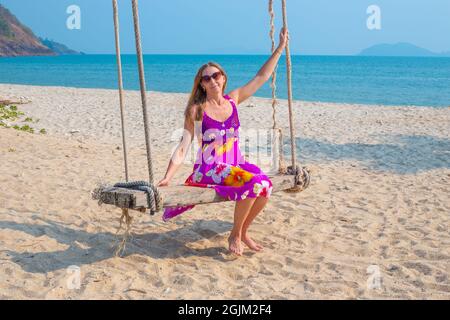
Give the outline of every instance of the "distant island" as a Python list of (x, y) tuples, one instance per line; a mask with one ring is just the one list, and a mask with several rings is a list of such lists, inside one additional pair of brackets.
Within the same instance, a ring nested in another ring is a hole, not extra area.
[(85, 54), (82, 52), (80, 52), (70, 49), (66, 46), (60, 43), (47, 39), (39, 38), (40, 42), (51, 50), (59, 55), (76, 55)]
[(67, 54), (83, 54), (83, 53), (72, 50), (61, 44), (47, 39), (37, 38), (31, 30), (20, 22), (11, 12), (0, 4), (0, 57), (17, 56), (51, 56)]
[(394, 44), (378, 44), (370, 47), (361, 51), (358, 55), (361, 56), (402, 56), (433, 57), (450, 57), (450, 52), (436, 53), (409, 43), (398, 43)]

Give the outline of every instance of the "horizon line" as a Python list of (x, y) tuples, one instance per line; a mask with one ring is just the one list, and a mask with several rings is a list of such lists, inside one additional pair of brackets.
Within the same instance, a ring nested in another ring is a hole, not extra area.
[[(402, 58), (450, 58), (450, 56), (442, 55), (363, 55), (358, 53), (356, 54), (291, 54), (291, 57), (295, 56), (312, 57), (310, 56), (319, 57), (379, 57)], [(268, 54), (256, 53), (255, 54), (249, 53), (222, 53), (224, 54), (216, 53), (143, 53), (144, 56), (148, 55), (157, 56), (269, 56), (272, 54)], [(81, 52), (77, 54), (59, 54), (54, 56), (80, 56), (84, 55), (89, 56), (116, 55), (116, 53), (91, 53)], [(47, 57), (43, 56), (35, 55), (37, 56), (0, 56), (0, 58), (35, 57)], [(136, 53), (121, 53), (121, 56), (136, 56)], [(281, 56), (285, 56), (284, 52)]]

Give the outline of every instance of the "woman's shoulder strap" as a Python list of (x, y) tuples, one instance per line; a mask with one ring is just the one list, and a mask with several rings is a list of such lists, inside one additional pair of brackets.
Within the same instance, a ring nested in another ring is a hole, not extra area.
[(232, 102), (233, 106), (236, 107), (236, 103), (235, 100), (228, 95), (224, 95), (224, 98)]

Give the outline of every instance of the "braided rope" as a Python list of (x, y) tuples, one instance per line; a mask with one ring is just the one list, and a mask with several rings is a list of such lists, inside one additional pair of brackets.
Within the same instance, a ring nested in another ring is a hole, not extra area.
[[(271, 81), (270, 85), (272, 90), (272, 119), (273, 125), (272, 127), (274, 135), (274, 139), (271, 144), (274, 145), (278, 135), (279, 143), (277, 152), (278, 158), (278, 169), (279, 173), (285, 173), (286, 169), (284, 164), (283, 147), (283, 139), (282, 130), (278, 126), (276, 119), (276, 107), (278, 103), (276, 95), (276, 83), (278, 64), (277, 64), (272, 74)], [(271, 51), (273, 55), (275, 48), (275, 29), (274, 22), (275, 16), (273, 8), (273, 0), (269, 0), (270, 29), (271, 47)]]
[[(310, 183), (310, 173), (308, 169), (304, 167), (300, 167), (296, 162), (295, 130), (292, 108), (292, 68), (289, 44), (289, 40), (286, 45), (286, 60), (288, 95), (289, 125), (290, 123), (291, 153), (291, 166), (286, 167), (285, 169), (283, 156), (282, 133), (281, 129), (277, 128), (277, 124), (275, 116), (277, 103), (276, 90), (276, 80), (277, 66), (276, 66), (272, 75), (272, 80), (271, 84), (272, 92), (272, 104), (273, 112), (272, 116), (273, 122), (273, 129), (279, 131), (281, 142), (279, 156), (279, 172), (295, 175), (295, 186), (287, 191), (290, 192), (297, 192), (302, 191), (308, 187)], [(272, 54), (275, 49), (274, 28), (274, 21), (273, 0), (269, 0), (270, 28), (270, 34), (272, 45)], [(283, 24), (283, 28), (287, 30), (287, 17), (286, 0), (282, 0)]]
[[(154, 215), (156, 211), (160, 211), (162, 209), (163, 205), (162, 197), (158, 188), (153, 185), (148, 183), (145, 181), (134, 181), (132, 182), (120, 182), (115, 184), (114, 187), (125, 188), (135, 190), (145, 191), (147, 195), (147, 205), (150, 209), (150, 214)], [(117, 233), (122, 229), (122, 224), (125, 223), (125, 231), (115, 252), (115, 255), (118, 256), (122, 254), (125, 250), (127, 241), (130, 236), (131, 232), (131, 228), (132, 218), (129, 214), (128, 208), (122, 208), (122, 214), (120, 218), (120, 224)]]
[(123, 87), (122, 67), (121, 58), (120, 44), (119, 27), (118, 11), (117, 4), (117, 0), (112, 0), (113, 10), (113, 14), (115, 37), (116, 55), (116, 59), (118, 70), (118, 83), (120, 106), (121, 125), (122, 133), (122, 140), (124, 157), (125, 177), (126, 181), (129, 181), (128, 166), (127, 153), (126, 138), (126, 134), (124, 118)]
[(152, 185), (154, 181), (153, 172), (150, 141), (150, 135), (147, 112), (147, 107), (146, 88), (145, 79), (143, 58), (141, 42), (141, 36), (139, 22), (138, 0), (132, 0), (132, 5), (134, 26), (135, 34), (136, 50), (138, 61), (139, 76), (141, 97), (143, 114), (145, 134), (145, 138), (147, 154), (147, 159), (149, 178), (149, 184)]
[[(114, 187), (124, 188), (129, 189), (136, 190), (145, 191), (147, 195), (147, 205), (150, 210), (150, 214), (153, 215), (158, 211), (160, 211), (163, 207), (163, 202), (161, 194), (158, 188), (152, 185), (145, 181), (134, 181), (132, 182), (120, 182), (115, 184)], [(120, 225), (117, 230), (116, 234), (118, 234), (122, 228), (122, 225), (125, 224), (125, 230), (122, 237), (119, 241), (120, 242), (115, 251), (115, 256), (120, 256), (125, 250), (127, 241), (131, 234), (131, 225), (133, 219), (129, 213), (129, 208), (122, 208), (122, 214), (119, 220)], [(105, 187), (100, 186), (93, 197), (98, 199), (100, 205), (103, 202), (101, 198), (101, 190)], [(145, 209), (139, 211), (145, 212)]]
[(156, 212), (161, 210), (163, 206), (163, 202), (161, 194), (157, 187), (145, 181), (134, 181), (132, 182), (120, 182), (115, 184), (114, 187), (130, 189), (135, 190), (145, 191), (147, 195), (147, 201), (149, 210), (151, 215), (154, 215)]
[(299, 192), (305, 190), (309, 186), (311, 178), (309, 169), (305, 167), (301, 167), (297, 165), (294, 166), (296, 167), (288, 166), (287, 169), (287, 173), (291, 175), (295, 175), (295, 186), (292, 188), (285, 191), (289, 192)]
[[(150, 210), (150, 214), (153, 215), (158, 211), (162, 210), (163, 206), (163, 200), (159, 189), (145, 181), (136, 181), (132, 182), (120, 182), (115, 184), (114, 187), (125, 188), (135, 190), (145, 191), (147, 195), (147, 205)], [(115, 252), (116, 256), (118, 256), (125, 251), (127, 241), (131, 234), (131, 227), (132, 219), (128, 208), (122, 208), (122, 214), (119, 220), (120, 225), (117, 230), (116, 234), (118, 234), (122, 228), (122, 225), (125, 224), (125, 230), (118, 246)], [(106, 202), (103, 196), (103, 191), (109, 187), (105, 184), (101, 183), (93, 191), (91, 195), (94, 200), (98, 200), (98, 204), (101, 205)], [(145, 212), (145, 209), (142, 209), (141, 212)]]
[(127, 241), (130, 236), (131, 232), (131, 227), (132, 219), (134, 219), (130, 216), (129, 211), (127, 208), (122, 208), (122, 214), (119, 220), (120, 224), (117, 230), (116, 235), (117, 235), (122, 228), (122, 226), (125, 222), (126, 228), (125, 226), (125, 231), (123, 235), (119, 245), (117, 247), (115, 253), (116, 256), (120, 256), (125, 250)]
[[(276, 80), (277, 74), (278, 64), (277, 64), (272, 74), (272, 78), (270, 86), (271, 86), (272, 92), (272, 108), (273, 112), (272, 115), (273, 125), (273, 129), (277, 129), (276, 114), (276, 107), (277, 103), (276, 92)], [(273, 4), (273, 0), (269, 0), (269, 4), (270, 24), (270, 30), (271, 46), (271, 50), (272, 54), (273, 54), (276, 48), (275, 47), (275, 38), (274, 33), (275, 35), (274, 17)]]
[[(292, 108), (292, 88), (291, 71), (292, 73), (291, 66), (291, 58), (290, 53), (289, 42), (288, 40), (285, 48), (286, 52), (286, 61), (287, 75), (288, 95), (288, 99), (289, 121), (290, 126), (291, 148), (291, 161), (292, 167), (296, 167), (296, 155), (295, 136), (295, 132), (293, 115)], [(286, 0), (282, 0), (283, 24), (283, 26), (286, 30), (288, 26), (287, 17)]]

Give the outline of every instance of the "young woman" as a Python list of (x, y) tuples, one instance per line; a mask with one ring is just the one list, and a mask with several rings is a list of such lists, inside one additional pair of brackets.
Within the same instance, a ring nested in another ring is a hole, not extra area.
[[(263, 248), (249, 237), (248, 231), (250, 224), (266, 205), (272, 189), (272, 184), (270, 180), (257, 166), (246, 161), (239, 150), (239, 120), (237, 106), (255, 93), (271, 76), (288, 41), (288, 30), (281, 29), (279, 46), (261, 68), (253, 79), (245, 85), (224, 95), (228, 78), (223, 68), (216, 63), (208, 62), (199, 69), (194, 80), (194, 85), (185, 112), (184, 134), (169, 164), (164, 178), (159, 182), (157, 186), (167, 186), (185, 157), (195, 134), (199, 140), (200, 148), (192, 172), (185, 182), (186, 185), (214, 188), (218, 194), (236, 202), (234, 214), (234, 224), (228, 239), (230, 251), (241, 256), (243, 252), (242, 242), (254, 251), (259, 251)], [(162, 219), (166, 220), (194, 207), (192, 206), (166, 208)]]

